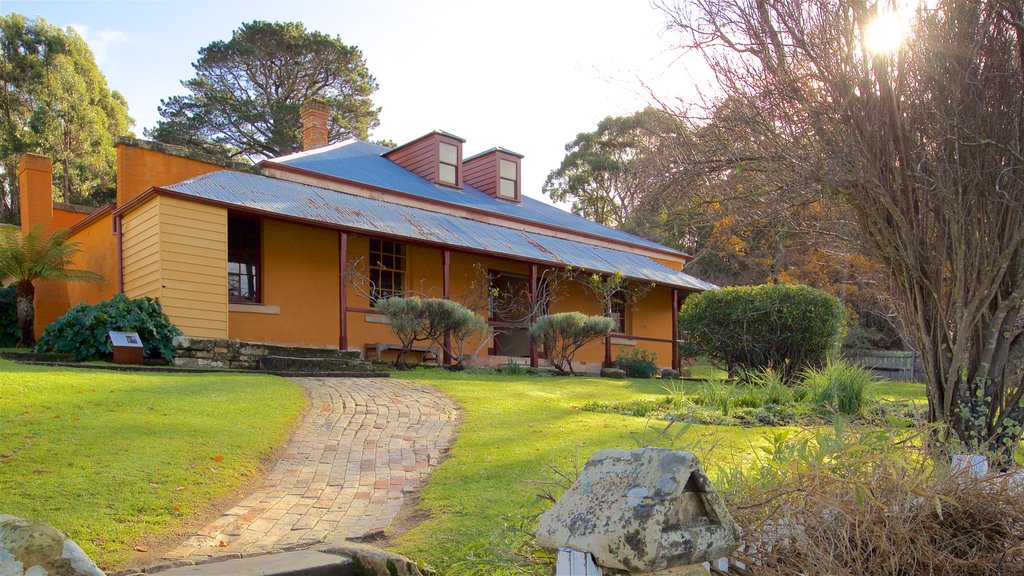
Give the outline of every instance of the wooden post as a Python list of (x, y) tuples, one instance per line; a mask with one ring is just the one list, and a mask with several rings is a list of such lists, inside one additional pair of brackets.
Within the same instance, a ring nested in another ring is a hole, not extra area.
[(124, 293), (124, 275), (123, 252), (123, 216), (118, 215), (113, 218), (113, 224), (116, 241), (117, 288), (118, 292)]
[(678, 315), (679, 307), (679, 290), (673, 287), (672, 295), (672, 369), (679, 373), (681, 370), (681, 363), (678, 343), (679, 337)]
[[(603, 367), (608, 368), (615, 366), (612, 360), (611, 347), (611, 337), (610, 334), (605, 337), (605, 350)], [(607, 294), (604, 301), (605, 309), (605, 316), (610, 318), (612, 315), (611, 299)], [(605, 277), (605, 283), (610, 283), (612, 277)]]
[(347, 233), (339, 230), (338, 235), (339, 269), (339, 349), (344, 350), (348, 349), (347, 318)]
[[(536, 264), (531, 264), (530, 268), (529, 289), (529, 297), (531, 308), (529, 319), (531, 326), (536, 319), (536, 302), (538, 295), (538, 268)], [(539, 358), (536, 343), (531, 336), (529, 349), (530, 359), (530, 364), (531, 368), (537, 368), (539, 364)]]
[[(450, 250), (444, 249), (442, 253), (443, 281), (443, 297), (450, 300)], [(450, 348), (450, 333), (446, 331), (443, 338), (443, 342), (442, 365), (446, 366), (450, 364), (452, 359), (449, 352)]]

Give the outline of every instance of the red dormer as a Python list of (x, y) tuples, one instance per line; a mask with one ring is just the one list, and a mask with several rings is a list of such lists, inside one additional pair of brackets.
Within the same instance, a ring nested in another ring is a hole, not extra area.
[(463, 182), (462, 145), (466, 140), (442, 131), (434, 131), (387, 152), (383, 156), (412, 172), (436, 184), (462, 189)]
[(464, 161), (465, 172), (464, 181), (468, 184), (494, 197), (515, 202), (521, 202), (521, 161), (523, 155), (498, 147), (496, 147), (473, 156)]

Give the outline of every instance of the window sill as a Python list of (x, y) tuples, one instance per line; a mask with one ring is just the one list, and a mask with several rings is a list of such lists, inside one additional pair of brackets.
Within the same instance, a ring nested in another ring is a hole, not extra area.
[(626, 337), (622, 337), (612, 336), (610, 339), (612, 345), (632, 346), (636, 346), (637, 344), (636, 340)]
[(364, 317), (364, 321), (368, 323), (383, 324), (391, 324), (387, 317), (383, 315), (373, 314), (368, 314)]
[(231, 302), (229, 305), (229, 312), (278, 315), (280, 314), (280, 307), (271, 305), (260, 304), (252, 303), (254, 304)]

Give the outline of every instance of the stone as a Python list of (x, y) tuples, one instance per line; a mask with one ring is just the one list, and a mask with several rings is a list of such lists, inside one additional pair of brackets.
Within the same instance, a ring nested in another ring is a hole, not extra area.
[(4, 514), (0, 514), (0, 576), (104, 576), (104, 574), (76, 543), (57, 530), (41, 522)]
[(601, 450), (588, 460), (579, 478), (541, 518), (536, 535), (537, 545), (551, 549), (563, 547), (590, 552), (598, 566), (638, 574), (699, 574), (697, 566), (729, 555), (739, 545), (739, 532), (720, 495), (716, 493), (693, 453), (660, 448), (644, 448), (635, 450)]
[(623, 379), (627, 376), (624, 370), (616, 368), (602, 368), (600, 372), (600, 376), (606, 378), (610, 378)]
[(351, 558), (355, 566), (357, 574), (363, 574), (375, 576), (430, 576), (436, 573), (432, 569), (419, 566), (407, 557), (363, 544), (347, 541), (322, 549), (323, 553), (342, 555)]
[(660, 375), (662, 379), (678, 379), (680, 375), (678, 371), (671, 368), (665, 368), (661, 370)]

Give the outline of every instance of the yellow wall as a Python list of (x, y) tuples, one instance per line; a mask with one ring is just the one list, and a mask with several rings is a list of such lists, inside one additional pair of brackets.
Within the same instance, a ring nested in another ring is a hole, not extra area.
[(165, 313), (187, 336), (226, 338), (228, 334), (227, 283), (227, 213), (225, 209), (165, 196), (157, 196), (125, 215), (123, 229), (125, 292), (129, 297), (152, 296), (158, 297)]
[(223, 169), (224, 167), (175, 155), (126, 144), (118, 144), (116, 148), (117, 158), (117, 204), (122, 207), (138, 195), (152, 187), (164, 186), (182, 181), (203, 174)]
[(334, 231), (263, 219), (263, 275), (262, 285), (263, 305), (232, 304), (229, 316), (229, 337), (237, 340), (322, 347), (337, 347), (339, 342), (338, 257), (338, 234)]

